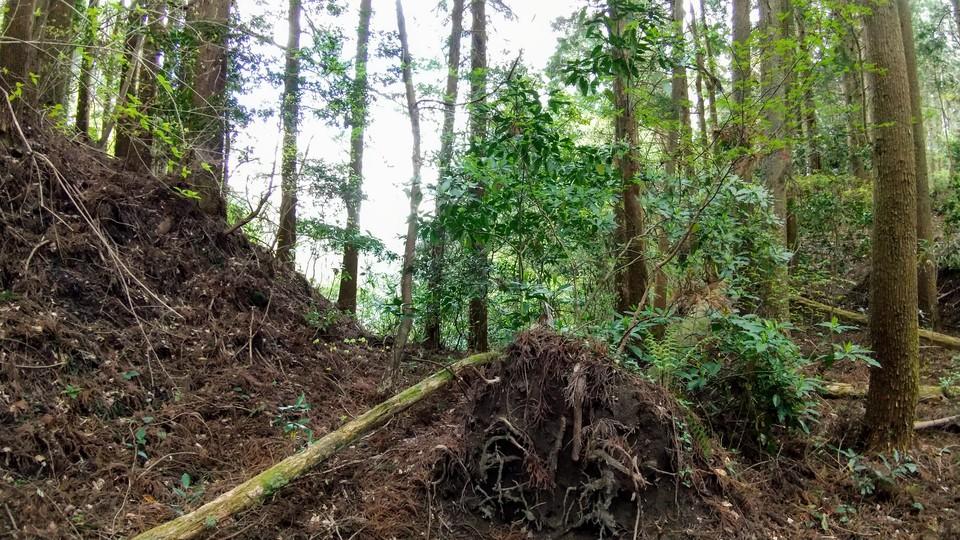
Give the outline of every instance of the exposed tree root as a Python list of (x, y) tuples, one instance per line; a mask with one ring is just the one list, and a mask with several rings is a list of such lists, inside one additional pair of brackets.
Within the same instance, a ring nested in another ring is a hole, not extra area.
[(134, 540), (173, 539), (183, 539), (192, 538), (206, 530), (216, 527), (219, 522), (245, 509), (252, 507), (293, 480), (395, 415), (407, 409), (446, 385), (464, 370), (492, 362), (500, 358), (498, 353), (483, 353), (466, 358), (438, 371), (434, 374), (385, 401), (333, 432), (310, 444), (302, 451), (283, 460), (192, 512), (136, 536)]

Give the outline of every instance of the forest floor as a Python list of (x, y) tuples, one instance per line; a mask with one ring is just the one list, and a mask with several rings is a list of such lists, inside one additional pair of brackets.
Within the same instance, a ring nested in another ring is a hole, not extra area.
[[(67, 142), (37, 134), (31, 141), (33, 154), (16, 149), (0, 154), (0, 434), (0, 536), (19, 538), (124, 538), (199, 506), (384, 399), (377, 388), (389, 359), (389, 344), (346, 321), (300, 277), (218, 219), (201, 214), (182, 185), (123, 174), (109, 159)], [(581, 341), (533, 331), (507, 349), (512, 361), (455, 384), (386, 424), (270, 497), (264, 505), (208, 531), (213, 538), (596, 538), (603, 522), (634, 538), (960, 538), (960, 433), (924, 431), (910, 457), (917, 473), (840, 452), (863, 410), (859, 400), (826, 401), (812, 437), (787, 442), (778, 457), (754, 458), (679, 440), (676, 426), (685, 419), (675, 400), (662, 389), (606, 368), (601, 353)], [(404, 368), (402, 385), (419, 379), (456, 354), (427, 354), (413, 347)], [(931, 385), (959, 369), (948, 352), (924, 347), (924, 381)], [(571, 397), (593, 422), (584, 442), (568, 428), (563, 396)], [(866, 368), (838, 366), (823, 374), (826, 379), (866, 384)], [(822, 345), (814, 315), (803, 320), (795, 337), (801, 343)], [(956, 401), (922, 404), (923, 419), (958, 413)], [(599, 459), (579, 461), (566, 453), (574, 438)], [(564, 410), (558, 415), (535, 409), (519, 414), (542, 400)], [(633, 455), (632, 472), (611, 456), (615, 449)], [(541, 531), (526, 525), (532, 512), (548, 516)], [(570, 519), (569, 490), (576, 492), (580, 519)], [(639, 500), (620, 499), (641, 487), (644, 494)], [(517, 441), (520, 423), (531, 439)], [(537, 502), (538, 492), (555, 495)]]

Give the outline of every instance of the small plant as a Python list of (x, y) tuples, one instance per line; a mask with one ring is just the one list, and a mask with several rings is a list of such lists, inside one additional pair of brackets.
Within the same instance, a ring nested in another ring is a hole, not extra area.
[(186, 504), (192, 504), (201, 499), (204, 493), (205, 489), (202, 485), (195, 485), (192, 478), (189, 473), (184, 472), (179, 479), (179, 485), (172, 488), (173, 493), (185, 501)]
[(894, 450), (889, 460), (884, 454), (878, 454), (879, 464), (874, 465), (860, 454), (851, 449), (837, 449), (840, 456), (846, 459), (846, 468), (851, 473), (855, 487), (861, 496), (870, 496), (877, 492), (878, 488), (882, 486), (889, 488), (894, 486), (900, 481), (917, 473), (918, 467), (911, 457)]
[(64, 389), (61, 393), (67, 396), (71, 399), (76, 400), (79, 396), (82, 390), (80, 387), (71, 384), (67, 384)]
[(194, 190), (172, 186), (172, 189), (176, 192), (181, 196), (187, 199), (197, 201), (201, 201), (202, 197), (200, 193)]
[(17, 299), (17, 295), (11, 291), (7, 290), (0, 290), (0, 303), (11, 302)]
[(305, 396), (302, 392), (292, 405), (278, 407), (278, 411), (272, 422), (274, 426), (281, 426), (284, 433), (295, 440), (301, 433), (305, 435), (309, 444), (313, 439), (313, 431), (307, 426), (310, 420), (305, 414), (311, 409), (311, 405), (307, 401)]
[(304, 315), (306, 322), (311, 326), (322, 332), (326, 332), (341, 321), (343, 314), (339, 311), (334, 309), (320, 310), (315, 309), (308, 312)]

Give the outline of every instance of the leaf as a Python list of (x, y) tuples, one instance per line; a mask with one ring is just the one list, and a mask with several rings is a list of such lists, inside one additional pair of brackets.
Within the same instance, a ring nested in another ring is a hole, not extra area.
[(180, 480), (180, 485), (185, 489), (189, 489), (191, 486), (191, 477), (188, 473), (184, 472), (181, 477)]

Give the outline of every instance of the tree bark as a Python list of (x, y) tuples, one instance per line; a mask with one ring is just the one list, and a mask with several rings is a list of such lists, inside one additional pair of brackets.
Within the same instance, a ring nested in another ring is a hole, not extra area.
[(76, 35), (75, 12), (74, 2), (66, 0), (50, 0), (47, 7), (45, 19), (38, 36), (40, 56), (37, 62), (37, 71), (40, 83), (39, 103), (42, 107), (49, 108), (58, 105), (65, 106), (68, 93)]
[[(471, 102), (473, 106), (470, 113), (470, 128), (471, 152), (476, 154), (486, 137), (487, 121), (485, 110), (487, 71), (487, 34), (485, 9), (487, 0), (471, 0), (472, 27), (471, 32)], [(486, 247), (478, 244), (474, 249), (474, 256), (477, 269), (477, 286), (469, 301), (468, 311), (469, 321), (468, 344), (470, 349), (476, 351), (486, 351), (489, 347), (488, 309), (487, 296), (488, 265)], [(479, 189), (477, 195), (482, 197), (483, 191)]]
[(421, 198), (421, 191), (420, 187), (422, 158), (421, 147), (420, 114), (413, 77), (412, 60), (407, 37), (406, 25), (401, 0), (396, 0), (397, 23), (401, 49), (402, 78), (404, 82), (408, 113), (411, 125), (412, 145), (412, 174), (410, 188), (410, 203), (402, 265), (400, 286), (401, 290), (402, 314), (392, 353), (392, 364), (386, 383), (387, 388), (391, 387), (399, 374), (400, 364), (413, 321), (413, 283), (415, 251), (418, 229), (418, 210)]
[(921, 92), (917, 69), (917, 60), (910, 4), (907, 0), (897, 0), (899, 18), (905, 54), (906, 72), (910, 89), (910, 106), (913, 122), (913, 144), (915, 160), (916, 177), (918, 258), (918, 307), (934, 329), (939, 325), (937, 275), (937, 266), (934, 254), (935, 247), (926, 148), (926, 135), (923, 119)]
[(289, 0), (288, 17), (288, 41), (285, 55), (284, 88), (281, 106), (282, 127), (283, 135), (281, 163), (281, 199), (276, 254), (278, 260), (292, 268), (295, 261), (295, 252), (297, 219), (296, 214), (298, 186), (297, 156), (298, 150), (297, 139), (299, 131), (300, 87), (300, 47), (301, 25), (300, 21), (302, 8), (300, 0)]
[(281, 461), (195, 510), (140, 534), (133, 540), (190, 539), (216, 527), (218, 523), (242, 511), (258, 505), (271, 495), (311, 469), (393, 417), (428, 397), (468, 370), (499, 360), (499, 353), (485, 353), (468, 357), (438, 371), (425, 379), (388, 399), (330, 433), (311, 443), (303, 450)]
[[(791, 76), (784, 53), (778, 48), (766, 53), (761, 61), (761, 91), (765, 98), (763, 109), (768, 149), (760, 164), (760, 171), (764, 182), (772, 197), (776, 216), (781, 220), (774, 233), (784, 247), (788, 244), (787, 229), (787, 182), (790, 172), (791, 152), (784, 112), (787, 104), (787, 88), (790, 84)], [(775, 263), (763, 285), (762, 312), (767, 317), (785, 321), (789, 319), (789, 288), (787, 263)], [(765, 41), (772, 43), (792, 37), (790, 6), (788, 0), (762, 0), (760, 4), (760, 21)]]
[(747, 147), (749, 143), (749, 138), (746, 114), (747, 110), (746, 104), (751, 92), (751, 50), (750, 43), (751, 25), (750, 20), (751, 0), (733, 0), (732, 19), (731, 69), (732, 73), (733, 118), (731, 123), (734, 128), (734, 146), (739, 147)]
[(435, 200), (435, 217), (433, 233), (431, 241), (430, 284), (428, 288), (429, 304), (427, 309), (425, 331), (425, 346), (431, 350), (438, 350), (442, 344), (442, 307), (443, 259), (445, 255), (446, 238), (444, 230), (439, 226), (438, 221), (443, 212), (444, 196), (440, 191), (439, 186), (449, 175), (455, 139), (455, 125), (456, 103), (458, 92), (461, 39), (463, 28), (464, 0), (454, 0), (451, 10), (451, 31), (448, 41), (447, 76), (444, 98), (444, 112), (438, 168), (439, 172), (438, 188)]
[[(621, 200), (616, 210), (617, 228), (617, 246), (619, 253), (617, 260), (617, 281), (618, 285), (617, 310), (622, 313), (632, 311), (643, 301), (648, 283), (648, 272), (646, 267), (643, 211), (639, 201), (640, 185), (636, 178), (639, 168), (639, 159), (637, 153), (639, 141), (633, 98), (631, 94), (634, 90), (632, 78), (626, 74), (619, 74), (614, 77), (613, 88), (614, 107), (616, 111), (614, 136), (616, 145), (620, 147), (616, 161), (621, 181)], [(610, 3), (609, 7), (611, 23), (609, 30), (612, 42), (620, 41), (627, 27), (627, 19), (617, 11), (615, 4)], [(611, 53), (621, 61), (629, 61), (629, 51), (615, 47)]]
[(917, 298), (916, 170), (913, 142), (910, 86), (906, 72), (904, 48), (896, 3), (878, 3), (871, 5), (872, 13), (866, 17), (865, 26), (868, 44), (868, 59), (880, 71), (872, 78), (875, 98), (871, 103), (875, 123), (874, 164), (878, 176), (874, 184), (874, 213), (870, 308), (870, 332), (873, 349), (882, 368), (871, 368), (865, 419), (865, 440), (869, 448), (886, 451), (892, 449), (905, 450), (912, 441), (919, 382)]
[(10, 93), (15, 92), (19, 83), (23, 85), (23, 99), (31, 95), (29, 87), (29, 74), (32, 67), (31, 61), (33, 56), (32, 38), (35, 4), (34, 0), (7, 0), (5, 7), (6, 13), (4, 18), (3, 41), (0, 45), (0, 87)]
[(350, 176), (343, 192), (347, 215), (346, 229), (348, 237), (344, 249), (337, 303), (339, 310), (356, 315), (359, 271), (359, 253), (357, 245), (349, 236), (359, 234), (359, 217), (362, 194), (364, 134), (367, 118), (367, 69), (370, 22), (372, 11), (371, 0), (361, 0), (357, 34), (358, 38), (355, 65), (355, 77), (351, 92), (350, 117)]
[(198, 50), (193, 62), (191, 77), (194, 140), (190, 166), (192, 183), (200, 195), (200, 208), (210, 215), (226, 215), (226, 203), (224, 198), (226, 157), (226, 86), (228, 69), (227, 40), (231, 0), (195, 0), (187, 5), (187, 27), (197, 34)]

